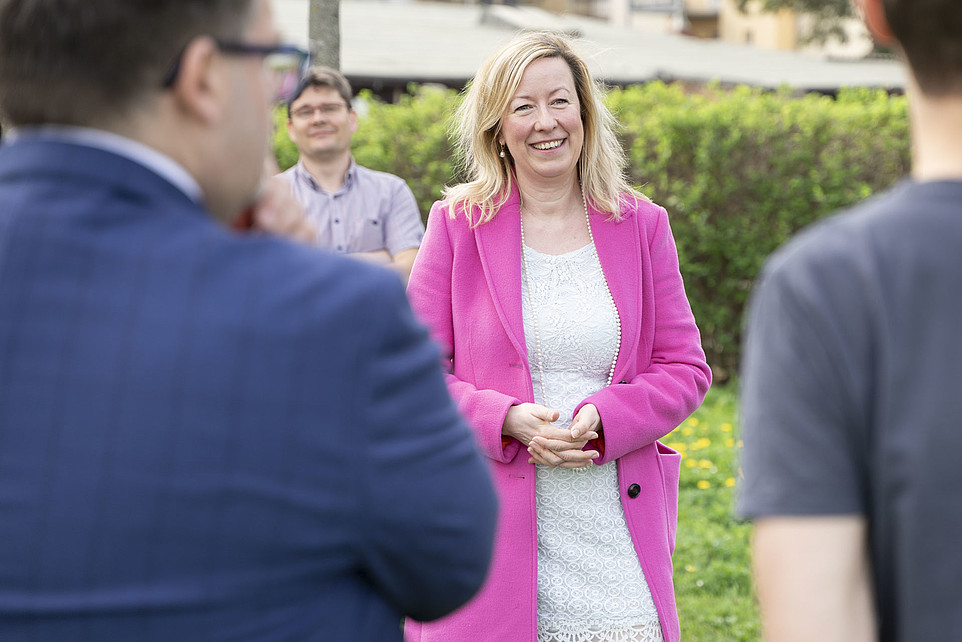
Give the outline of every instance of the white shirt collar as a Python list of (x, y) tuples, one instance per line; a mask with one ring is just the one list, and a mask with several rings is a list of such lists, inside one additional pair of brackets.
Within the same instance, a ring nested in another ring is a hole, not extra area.
[(146, 167), (171, 183), (195, 202), (203, 203), (203, 192), (198, 182), (183, 166), (168, 156), (150, 147), (131, 139), (109, 132), (97, 129), (58, 125), (42, 125), (18, 128), (9, 132), (9, 141), (4, 134), (4, 142), (12, 142), (17, 139), (31, 138), (72, 143), (99, 149), (119, 155)]

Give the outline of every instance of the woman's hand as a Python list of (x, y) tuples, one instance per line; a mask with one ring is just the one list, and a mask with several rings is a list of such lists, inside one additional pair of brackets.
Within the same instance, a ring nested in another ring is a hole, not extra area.
[(571, 435), (573, 439), (581, 439), (585, 434), (595, 433), (595, 437), (590, 437), (589, 440), (598, 438), (602, 431), (602, 425), (600, 415), (596, 407), (592, 404), (585, 404), (578, 412), (574, 418), (570, 426)]
[(582, 451), (588, 440), (598, 438), (598, 433), (588, 430), (583, 432), (579, 429), (579, 437), (574, 437), (572, 431), (558, 428), (551, 424), (559, 418), (559, 412), (536, 404), (527, 403), (510, 407), (506, 417), (502, 432), (528, 446), (528, 451), (531, 456), (528, 462), (554, 467), (577, 468), (588, 466), (600, 454), (596, 451)]
[(558, 411), (534, 403), (523, 403), (510, 407), (503, 423), (502, 434), (516, 439), (523, 444), (527, 445), (534, 438), (547, 432), (563, 432), (551, 425), (560, 416)]

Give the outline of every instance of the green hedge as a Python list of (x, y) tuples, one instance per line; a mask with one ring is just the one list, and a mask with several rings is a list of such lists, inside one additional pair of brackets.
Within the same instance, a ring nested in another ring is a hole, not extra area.
[[(730, 91), (711, 86), (693, 93), (679, 86), (654, 83), (610, 91), (608, 100), (622, 127), (622, 140), (631, 157), (630, 178), (643, 192), (668, 209), (689, 297), (716, 377), (722, 381), (738, 367), (742, 313), (754, 279), (765, 257), (799, 228), (836, 209), (852, 204), (904, 177), (909, 168), (909, 137), (905, 99), (874, 90), (843, 90), (836, 99), (819, 95), (793, 96), (788, 90), (772, 93), (741, 87)], [(444, 185), (456, 181), (451, 148), (446, 134), (448, 121), (458, 101), (455, 92), (423, 87), (394, 106), (364, 96), (367, 109), (354, 140), (354, 153), (358, 163), (407, 178), (425, 216)], [(285, 168), (296, 161), (296, 153), (283, 128), (285, 116), (279, 112), (276, 145), (279, 163)]]
[(799, 228), (832, 211), (857, 202), (896, 181), (909, 171), (909, 138), (905, 97), (890, 97), (882, 91), (845, 90), (835, 99), (813, 94), (799, 98), (785, 92), (766, 93), (742, 87), (727, 93), (713, 88), (699, 94), (685, 94), (680, 87), (654, 84), (612, 92), (609, 103), (624, 127), (625, 148), (630, 150), (632, 180), (648, 195), (668, 209), (688, 292), (711, 364), (722, 380), (738, 366), (742, 312), (754, 279), (765, 257)]

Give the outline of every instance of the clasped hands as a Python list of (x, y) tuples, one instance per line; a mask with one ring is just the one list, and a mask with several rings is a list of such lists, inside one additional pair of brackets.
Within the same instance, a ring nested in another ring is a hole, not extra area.
[(552, 467), (573, 468), (582, 468), (588, 466), (600, 455), (597, 450), (582, 450), (588, 441), (598, 438), (602, 429), (600, 416), (596, 407), (592, 404), (585, 404), (577, 413), (568, 429), (562, 429), (552, 424), (559, 419), (559, 411), (529, 402), (510, 407), (505, 419), (502, 430), (503, 434), (514, 438), (526, 445), (530, 456), (528, 462)]

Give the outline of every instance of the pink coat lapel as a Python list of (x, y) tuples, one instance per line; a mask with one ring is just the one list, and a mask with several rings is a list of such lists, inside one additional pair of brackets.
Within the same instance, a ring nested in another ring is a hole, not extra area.
[(506, 333), (520, 355), (527, 360), (521, 301), (520, 202), (519, 192), (515, 189), (493, 220), (474, 229), (485, 279), (499, 318)]

